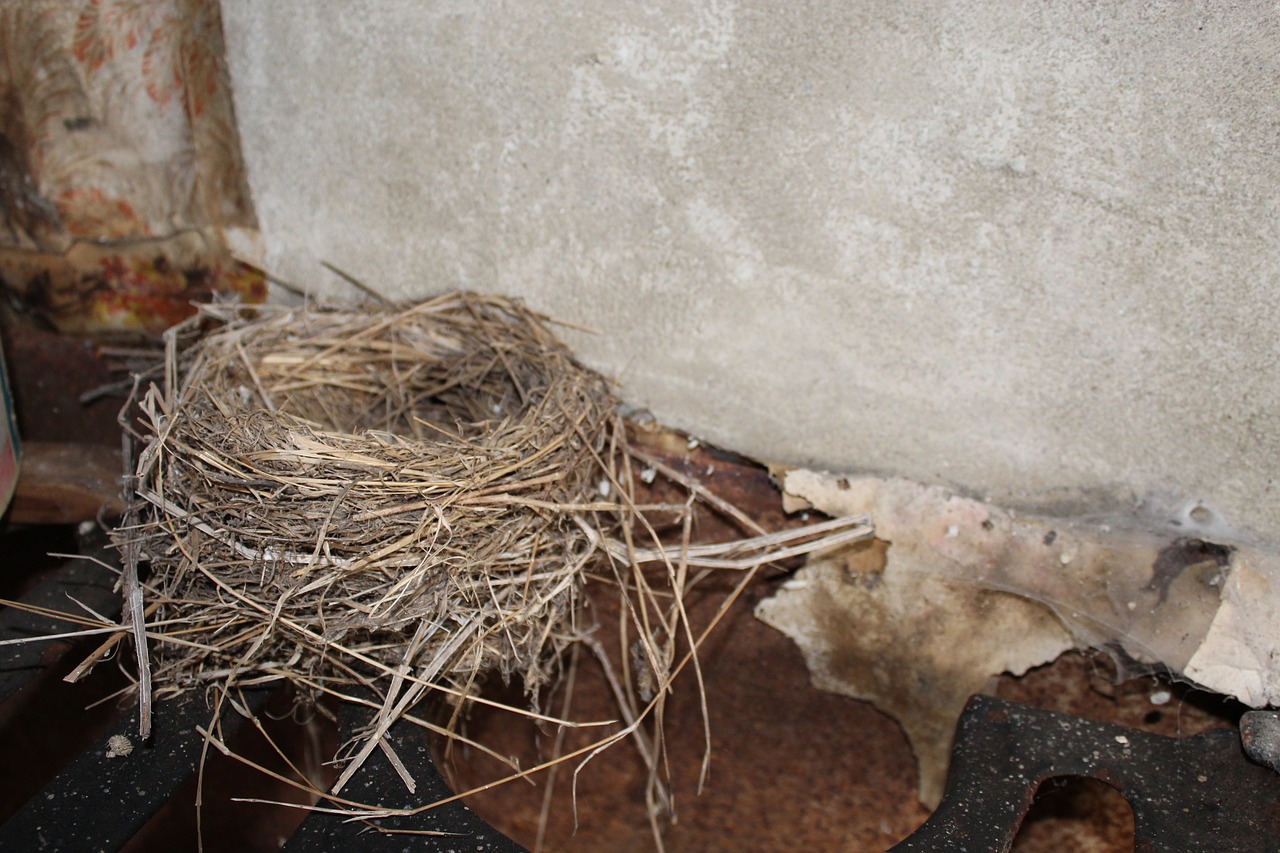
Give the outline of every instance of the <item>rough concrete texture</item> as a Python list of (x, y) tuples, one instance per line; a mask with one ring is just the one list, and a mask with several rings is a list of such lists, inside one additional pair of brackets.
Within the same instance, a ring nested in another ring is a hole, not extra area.
[(316, 263), (326, 259), (396, 298), (460, 287), (517, 294), (552, 315), (597, 331), (567, 336), (588, 362), (621, 379), (624, 395), (666, 421), (753, 456), (830, 469), (880, 471), (958, 487), (1008, 505), (1064, 512), (1142, 513), (1210, 537), (1280, 540), (1280, 508), (1272, 498), (1280, 452), (1280, 385), (1276, 385), (1280, 216), (1280, 14), (1270, 2), (1160, 4), (779, 2), (515, 3), (398, 0), (272, 3), (223, 0), (238, 116), (270, 270), (328, 293), (350, 292)]

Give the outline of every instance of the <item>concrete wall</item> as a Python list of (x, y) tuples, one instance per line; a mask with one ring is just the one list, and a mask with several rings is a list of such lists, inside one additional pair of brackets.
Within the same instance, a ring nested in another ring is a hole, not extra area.
[(760, 458), (948, 483), (1006, 504), (1071, 512), (1130, 512), (1280, 542), (1276, 489), (1280, 404), (1280, 12), (1273, 3), (1005, 2), (587, 2), (223, 0), (239, 123), (270, 269), (328, 292), (346, 292), (316, 261), (326, 259), (397, 298), (461, 287), (523, 295), (535, 307), (600, 332), (568, 336), (587, 362), (621, 379), (625, 396), (665, 421)]

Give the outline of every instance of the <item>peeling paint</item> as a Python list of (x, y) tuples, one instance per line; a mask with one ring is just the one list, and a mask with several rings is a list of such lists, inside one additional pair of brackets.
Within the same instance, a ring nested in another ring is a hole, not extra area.
[(955, 725), (966, 701), (1002, 672), (1018, 675), (1073, 648), (1111, 649), (1125, 660), (1165, 667), (1205, 688), (1229, 695), (1257, 708), (1280, 700), (1280, 558), (1243, 547), (1230, 547), (1154, 532), (1078, 524), (1059, 519), (1021, 516), (993, 505), (901, 479), (840, 477), (801, 469), (776, 472), (789, 512), (809, 507), (832, 515), (869, 514), (883, 548), (880, 564), (868, 575), (870, 549), (813, 560), (795, 576), (797, 581), (758, 605), (757, 616), (797, 641), (818, 687), (871, 701), (901, 723), (919, 760), (921, 801), (934, 806), (941, 796)]

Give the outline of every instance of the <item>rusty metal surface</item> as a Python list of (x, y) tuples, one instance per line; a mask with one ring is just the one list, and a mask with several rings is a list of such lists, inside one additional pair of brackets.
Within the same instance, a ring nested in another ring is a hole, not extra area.
[(17, 412), (19, 431), (25, 441), (66, 442), (120, 446), (120, 433), (117, 418), (123, 399), (104, 397), (88, 403), (80, 402), (81, 395), (120, 380), (94, 344), (88, 341), (17, 323), (8, 323), (0, 330)]
[[(915, 760), (897, 723), (867, 704), (816, 689), (795, 644), (753, 618), (752, 607), (788, 577), (781, 568), (762, 578), (727, 615), (702, 653), (712, 741), (711, 776), (699, 794), (696, 775), (704, 744), (700, 713), (692, 678), (678, 683), (666, 726), (679, 821), (664, 828), (667, 851), (768, 851), (802, 849), (880, 853), (910, 835), (929, 815), (915, 798)], [(641, 793), (642, 768), (625, 744), (590, 762), (578, 777), (575, 815), (570, 767), (562, 773), (544, 811), (545, 773), (534, 786), (518, 782), (468, 799), (480, 815), (532, 850), (545, 812), (545, 851), (654, 850)], [(996, 687), (1002, 696), (1093, 719), (1171, 736), (1233, 726), (1236, 710), (1150, 676), (1119, 682), (1106, 656), (1072, 654), (1019, 678), (1002, 678)], [(1014, 848), (1019, 853), (1048, 853), (1065, 849), (1106, 853), (1132, 850), (1132, 815), (1127, 805), (1103, 785), (1058, 787), (1044, 804), (1037, 803)], [(662, 431), (640, 438), (667, 462), (694, 476), (769, 528), (799, 522), (781, 513), (778, 494), (763, 469), (745, 460), (701, 447), (691, 448), (684, 437)], [(474, 708), (467, 732), (528, 767), (546, 758), (551, 739), (528, 721)], [(574, 703), (579, 718), (607, 719), (615, 715), (606, 685), (589, 664), (579, 671)], [(459, 790), (492, 780), (501, 770), (486, 757), (457, 748), (444, 764)], [(719, 519), (700, 517), (699, 538), (730, 534)], [(616, 617), (604, 599), (596, 612), (604, 644)], [(715, 605), (715, 590), (693, 604), (695, 620), (705, 618)], [(504, 697), (519, 705), (522, 697), (516, 688)], [(571, 737), (566, 748), (583, 745)]]
[(1175, 851), (1182, 853), (1272, 853), (1280, 841), (1280, 774), (1246, 760), (1238, 733), (1221, 728), (1185, 738), (1170, 738), (1038, 709), (992, 697), (976, 696), (971, 700), (959, 725), (946, 792), (938, 809), (916, 833), (892, 849), (892, 853), (918, 853), (940, 851), (999, 853), (1009, 850), (1041, 784), (1063, 777), (1090, 777), (1104, 782), (1122, 793), (1133, 809), (1136, 852)]
[[(767, 570), (729, 611), (702, 650), (701, 662), (709, 715), (712, 759), (707, 783), (699, 793), (698, 774), (705, 743), (697, 685), (692, 677), (679, 680), (667, 709), (666, 733), (678, 820), (664, 823), (664, 844), (667, 851), (777, 851), (782, 850), (883, 851), (916, 828), (928, 813), (916, 800), (914, 759), (897, 723), (867, 704), (814, 688), (800, 651), (788, 638), (755, 619), (752, 608), (788, 578), (785, 568)], [(623, 743), (590, 762), (577, 777), (576, 815), (572, 766), (562, 769), (546, 807), (545, 851), (651, 851), (655, 848), (643, 798), (644, 770), (630, 745)], [(781, 512), (779, 495), (763, 469), (731, 454), (690, 446), (684, 437), (662, 432), (640, 437), (662, 460), (699, 480), (770, 529), (804, 522)], [(467, 800), (479, 814), (515, 840), (533, 850), (544, 810), (548, 778), (540, 773), (536, 787), (520, 781)], [(466, 734), (529, 767), (546, 758), (554, 733), (513, 715), (472, 708)], [(617, 708), (597, 667), (583, 659), (574, 691), (575, 719), (616, 719)], [(490, 781), (502, 771), (496, 762), (476, 752), (455, 748), (443, 764), (457, 790)], [(705, 625), (736, 576), (721, 575), (689, 603), (694, 623)], [(615, 603), (607, 596), (594, 596), (590, 616), (600, 626), (597, 635), (606, 648), (617, 645)], [(695, 534), (701, 542), (741, 534), (718, 517), (699, 515)], [(600, 730), (579, 730), (568, 734), (566, 751), (600, 736)], [(517, 685), (501, 696), (519, 706), (525, 702)], [(676, 491), (654, 499), (681, 499)]]
[(102, 444), (27, 441), (23, 443), (21, 472), (8, 514), (8, 521), (14, 524), (77, 524), (82, 521), (116, 517), (124, 512), (121, 488), (122, 463), (120, 448)]
[[(712, 759), (706, 787), (699, 794), (697, 777), (705, 743), (694, 680), (680, 681), (668, 709), (667, 736), (678, 822), (664, 826), (667, 851), (758, 851), (809, 850), (883, 851), (916, 827), (928, 813), (915, 799), (914, 759), (897, 723), (864, 703), (815, 689), (795, 644), (753, 618), (750, 600), (733, 609), (703, 652), (703, 674), (709, 706)], [(642, 794), (643, 769), (629, 744), (622, 743), (588, 764), (577, 778), (576, 829), (571, 764), (560, 775), (548, 808), (545, 851), (653, 851), (654, 847)], [(470, 806), (504, 833), (533, 850), (547, 785), (546, 773), (539, 776), (537, 787), (517, 782), (467, 800)], [(551, 739), (525, 720), (476, 708), (467, 734), (531, 767), (550, 748)], [(579, 669), (574, 702), (576, 718), (609, 719), (617, 716), (603, 680), (590, 663)], [(495, 762), (474, 752), (456, 751), (447, 763), (455, 788), (487, 782), (500, 772)], [(599, 734), (582, 731), (570, 735), (565, 747), (577, 747)], [(518, 689), (503, 697), (519, 705), (522, 700)], [(613, 613), (604, 611), (598, 618), (607, 626)], [(694, 618), (708, 615), (703, 601)]]

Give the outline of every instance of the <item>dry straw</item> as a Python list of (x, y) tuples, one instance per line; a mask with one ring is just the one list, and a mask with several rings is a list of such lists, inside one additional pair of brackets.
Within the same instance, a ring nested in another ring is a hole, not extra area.
[(632, 453), (608, 382), (579, 364), (538, 315), (511, 300), (457, 292), (412, 305), (304, 308), (212, 306), (169, 334), (164, 379), (137, 396), (141, 417), (130, 428), (138, 449), (131, 509), (115, 535), (125, 559), (126, 621), (138, 642), (143, 729), (153, 692), (158, 696), (216, 687), (226, 696), (237, 686), (289, 680), (307, 697), (325, 693), (371, 706), (373, 720), (355, 745), (332, 797), (374, 748), (388, 749), (381, 735), (429, 692), (474, 699), (482, 676), (519, 677), (535, 704), (539, 689), (559, 673), (566, 647), (587, 636), (577, 623), (588, 569), (609, 579), (623, 598), (631, 668), (613, 679), (625, 729), (601, 740), (602, 745), (630, 735), (656, 773), (660, 748), (639, 722), (661, 704), (673, 675), (691, 659), (699, 641), (684, 617), (682, 596), (696, 580), (697, 566), (751, 570), (770, 559), (866, 538), (870, 531), (856, 518), (790, 534), (763, 535), (710, 549), (660, 543), (644, 513), (655, 509), (687, 513), (690, 503), (715, 499), (690, 482), (687, 504), (645, 508), (632, 502)]

